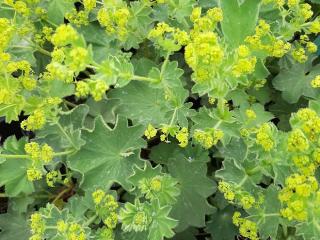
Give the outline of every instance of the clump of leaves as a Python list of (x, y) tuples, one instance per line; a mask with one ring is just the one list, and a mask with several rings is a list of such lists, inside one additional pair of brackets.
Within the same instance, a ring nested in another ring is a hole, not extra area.
[(101, 0), (50, 0), (2, 0), (0, 6), (0, 121), (11, 126), (20, 125), (19, 134), (6, 137), (0, 149), (0, 209), (4, 210), (0, 217), (0, 239), (28, 240), (55, 239), (139, 240), (188, 239), (232, 239), (236, 237), (251, 239), (293, 239), (316, 240), (320, 238), (320, 193), (318, 175), (320, 160), (320, 69), (319, 61), (320, 2), (316, 0), (230, 0), (226, 1), (166, 0)]

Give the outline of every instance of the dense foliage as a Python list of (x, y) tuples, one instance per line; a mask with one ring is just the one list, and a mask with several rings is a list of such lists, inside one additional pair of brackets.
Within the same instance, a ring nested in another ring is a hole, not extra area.
[(127, 0), (0, 0), (0, 123), (20, 127), (11, 136), (1, 139), (0, 156), (0, 202), (3, 212), (0, 216), (0, 240), (7, 240), (160, 240), (164, 239), (187, 240), (201, 239), (230, 240), (237, 236), (242, 239), (320, 240), (320, 190), (319, 186), (320, 144), (320, 69), (319, 59), (320, 5), (319, 0)]

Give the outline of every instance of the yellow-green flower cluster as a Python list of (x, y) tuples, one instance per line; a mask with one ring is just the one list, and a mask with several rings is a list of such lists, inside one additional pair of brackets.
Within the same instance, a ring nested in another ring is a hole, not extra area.
[(193, 139), (206, 149), (208, 149), (217, 144), (219, 140), (220, 140), (223, 138), (224, 134), (222, 130), (211, 128), (213, 129), (208, 129), (204, 131), (202, 130), (197, 129), (195, 130), (193, 135)]
[(177, 132), (176, 137), (176, 138), (179, 142), (179, 146), (182, 147), (186, 147), (188, 144), (189, 135), (188, 128), (184, 127), (182, 128)]
[(306, 54), (305, 49), (301, 47), (294, 49), (291, 54), (292, 54), (293, 58), (297, 61), (301, 63), (302, 63), (306, 62), (308, 58)]
[(148, 38), (153, 41), (156, 45), (170, 52), (177, 51), (183, 46), (187, 45), (189, 41), (189, 37), (188, 33), (178, 28), (174, 28), (169, 26), (169, 25), (164, 22), (161, 22), (156, 25), (156, 27), (151, 30), (148, 35)]
[(21, 127), (26, 130), (28, 131), (32, 131), (40, 129), (45, 125), (46, 121), (46, 116), (44, 110), (40, 109), (36, 109), (27, 119), (22, 121), (21, 123)]
[(87, 49), (82, 47), (73, 47), (68, 55), (69, 61), (70, 62), (68, 65), (72, 71), (77, 72), (79, 72), (85, 69), (87, 65), (88, 63), (89, 65), (89, 53)]
[(252, 73), (255, 69), (255, 66), (257, 61), (255, 56), (250, 56), (251, 54), (251, 52), (249, 48), (245, 45), (240, 45), (236, 51), (237, 55), (237, 59), (232, 68), (232, 74), (237, 77), (238, 77)]
[(89, 11), (93, 10), (96, 6), (96, 0), (83, 0), (83, 4), (85, 9)]
[(45, 144), (40, 147), (41, 146), (37, 143), (36, 142), (32, 142), (25, 144), (25, 148), (24, 146), (25, 151), (32, 161), (32, 165), (27, 171), (27, 177), (29, 181), (33, 181), (38, 180), (42, 178), (42, 173), (41, 169), (44, 164), (48, 164), (53, 159), (54, 153), (53, 149), (49, 146), (50, 145)]
[(230, 184), (224, 181), (220, 181), (218, 185), (218, 188), (220, 192), (224, 194), (224, 198), (229, 201), (238, 204), (244, 208), (245, 209), (249, 209), (251, 208), (257, 203), (254, 197), (249, 193), (238, 188), (232, 184)]
[(99, 239), (108, 240), (114, 240), (114, 237), (113, 230), (106, 227), (101, 227), (103, 228), (99, 228), (97, 232), (97, 234), (99, 238)]
[(309, 149), (309, 142), (305, 135), (304, 134), (300, 129), (295, 129), (291, 131), (288, 137), (287, 143), (287, 147), (288, 151), (293, 152), (303, 152)]
[(75, 26), (88, 25), (89, 23), (89, 11), (85, 10), (80, 10), (79, 12), (76, 8), (73, 9), (65, 15), (65, 18), (71, 23), (77, 25)]
[(247, 109), (245, 112), (246, 116), (249, 120), (253, 120), (256, 119), (257, 116), (256, 115), (255, 111), (251, 109)]
[(114, 36), (120, 40), (121, 41), (125, 41), (127, 37), (128, 32), (128, 28), (127, 26), (131, 15), (129, 10), (127, 6), (123, 6), (121, 7), (105, 8), (101, 8), (98, 12), (97, 18), (100, 24), (106, 28), (107, 33)]
[(103, 190), (99, 189), (92, 193), (92, 197), (95, 204), (96, 210), (96, 212), (98, 215), (109, 229), (114, 229), (116, 226), (118, 222), (118, 217), (117, 210), (119, 206), (118, 202), (116, 201), (115, 197), (110, 194), (106, 194)]
[(51, 37), (54, 32), (53, 28), (45, 26), (44, 26), (41, 31), (38, 32), (34, 34), (34, 40), (39, 46), (43, 46), (46, 42), (47, 41), (51, 41)]
[(12, 24), (11, 24), (9, 19), (5, 18), (0, 18), (0, 53), (5, 50), (7, 46), (11, 40), (12, 37), (14, 32), (14, 28)]
[(81, 240), (85, 240), (87, 239), (86, 234), (84, 229), (79, 223), (73, 222), (65, 222), (65, 221), (61, 219), (62, 220), (58, 220), (56, 224), (57, 224), (56, 227), (59, 235), (64, 237), (64, 239), (69, 240), (76, 240), (74, 239)]
[(279, 58), (283, 57), (291, 48), (291, 47), (290, 43), (285, 42), (282, 40), (275, 37), (270, 30), (270, 25), (264, 20), (259, 20), (259, 22), (255, 30), (255, 34), (251, 36), (248, 36), (245, 40), (245, 42), (249, 44), (250, 48), (254, 50), (259, 50), (265, 52), (270, 56), (276, 57)]
[[(302, 154), (300, 155), (295, 155), (292, 157), (292, 161), (293, 161), (295, 165), (302, 174), (307, 175), (314, 175), (316, 168), (315, 162), (313, 162), (313, 159), (309, 159), (311, 158), (307, 155)], [(317, 164), (319, 163), (317, 162), (316, 162)]]
[(164, 124), (161, 128), (161, 132), (160, 139), (162, 141), (167, 141), (168, 143), (168, 139), (169, 135), (176, 138), (179, 142), (179, 146), (182, 147), (186, 147), (188, 144), (189, 139), (189, 135), (188, 128), (184, 127), (175, 126), (169, 125)]
[(223, 19), (223, 13), (221, 9), (217, 7), (209, 9), (204, 16), (201, 16), (203, 10), (199, 7), (195, 7), (197, 8), (194, 8), (190, 17), (190, 18), (194, 25), (194, 29), (192, 34), (195, 34), (199, 32), (211, 31), (215, 28), (217, 23), (222, 21)]
[(58, 47), (62, 47), (72, 43), (76, 41), (79, 37), (78, 34), (71, 25), (67, 25), (63, 24), (59, 26), (58, 26), (54, 34), (52, 35), (51, 40), (54, 46)]
[(54, 185), (59, 178), (59, 173), (56, 171), (50, 171), (50, 172), (46, 174), (46, 182), (49, 187), (54, 187)]
[(145, 195), (146, 199), (150, 199), (152, 200), (158, 197), (158, 196), (162, 190), (165, 178), (164, 176), (156, 176), (150, 179), (145, 178), (139, 181), (139, 185), (138, 187), (144, 195)]
[(185, 49), (185, 59), (187, 63), (194, 71), (193, 76), (193, 80), (196, 82), (203, 82), (212, 80), (215, 75), (215, 69), (219, 68), (219, 67), (223, 60), (225, 55), (223, 47), (219, 43), (217, 35), (213, 32), (200, 32), (193, 35), (190, 42)]
[(310, 41), (308, 36), (306, 35), (301, 35), (300, 37), (300, 41), (298, 42), (302, 45), (305, 45), (306, 50), (310, 53), (314, 53), (317, 52), (318, 49), (316, 44)]
[(314, 88), (320, 88), (320, 75), (316, 76), (311, 82), (311, 86)]
[(10, 1), (6, 0), (5, 3), (6, 4), (13, 8), (15, 12), (22, 15), (23, 16), (29, 16), (31, 12), (31, 10), (28, 6), (26, 2), (27, 1)]
[(157, 129), (155, 128), (150, 124), (148, 124), (148, 126), (144, 133), (144, 134), (148, 140), (149, 139), (150, 139), (156, 136), (157, 132)]
[(280, 201), (287, 207), (281, 209), (281, 215), (289, 220), (306, 221), (309, 215), (308, 211), (310, 206), (314, 207), (319, 207), (319, 203), (315, 205), (317, 199), (318, 191), (317, 193), (318, 187), (318, 182), (314, 176), (309, 176), (294, 174), (289, 176), (286, 180), (286, 184), (284, 188), (280, 191), (279, 196)]
[(134, 204), (127, 202), (124, 207), (120, 211), (120, 216), (122, 223), (122, 229), (126, 232), (134, 231), (137, 232), (141, 232), (147, 230), (147, 229), (150, 224), (152, 220), (152, 216), (150, 216), (151, 214), (147, 211), (145, 203), (140, 203), (137, 199)]
[(193, 76), (193, 80), (198, 83), (212, 81), (219, 68), (225, 57), (224, 47), (220, 44), (218, 36), (214, 31), (216, 26), (218, 22), (222, 21), (223, 17), (222, 9), (218, 8), (213, 8), (208, 10), (204, 16), (201, 16), (202, 12), (201, 8), (198, 7), (193, 9), (192, 13), (190, 18), (194, 25), (194, 26), (190, 33), (190, 40), (189, 44), (185, 47), (185, 59), (187, 63), (192, 69), (194, 71)]
[(235, 199), (235, 195), (234, 191), (229, 183), (228, 183), (224, 181), (220, 181), (218, 185), (218, 188), (220, 192), (224, 194), (224, 198), (229, 201), (233, 201)]
[(45, 219), (40, 213), (36, 212), (31, 215), (30, 220), (31, 234), (32, 232), (31, 238), (30, 236), (29, 240), (41, 240), (43, 239), (43, 235), (45, 231), (46, 227), (46, 223)]
[(239, 227), (239, 231), (242, 236), (247, 238), (251, 240), (257, 240), (259, 239), (258, 235), (258, 231), (257, 224), (247, 219), (243, 218), (241, 218), (241, 213), (239, 212), (235, 212), (232, 219), (234, 224), (238, 227)]
[(270, 151), (274, 146), (274, 140), (272, 134), (272, 128), (270, 124), (266, 123), (263, 123), (257, 131), (256, 136), (256, 143), (262, 146), (262, 148), (266, 151)]
[(240, 202), (243, 208), (246, 209), (250, 209), (255, 203), (255, 198), (249, 194), (245, 195), (244, 195), (240, 198)]
[(320, 163), (320, 159), (318, 153), (319, 146), (320, 128), (320, 118), (316, 112), (312, 109), (308, 108), (301, 108), (297, 113), (293, 115), (291, 119), (292, 125), (293, 130), (288, 133), (287, 143), (287, 147), (288, 151), (292, 153), (291, 158), (298, 171), (299, 172), (305, 175), (313, 175), (316, 169)]
[(109, 88), (107, 84), (102, 80), (94, 80), (96, 81), (91, 80), (89, 81), (81, 81), (77, 82), (76, 86), (76, 90), (75, 95), (78, 97), (83, 98), (88, 97), (89, 93), (92, 96), (95, 101), (99, 101), (102, 100), (105, 94), (105, 93)]
[(312, 33), (316, 34), (320, 33), (320, 20), (319, 18), (314, 21), (310, 23), (309, 31)]
[(58, 80), (63, 81), (67, 83), (72, 83), (74, 79), (74, 72), (67, 67), (69, 66), (66, 66), (57, 62), (50, 62), (46, 67), (47, 72), (46, 75), (45, 79), (48, 80)]

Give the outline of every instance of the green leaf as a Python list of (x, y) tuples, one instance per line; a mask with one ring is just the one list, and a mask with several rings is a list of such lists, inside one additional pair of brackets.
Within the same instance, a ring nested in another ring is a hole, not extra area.
[(171, 144), (160, 144), (152, 149), (152, 152), (150, 157), (158, 163), (166, 164), (170, 175), (177, 179), (180, 185), (180, 194), (177, 202), (173, 207), (171, 216), (179, 221), (177, 231), (182, 231), (189, 226), (203, 227), (205, 224), (205, 215), (212, 213), (214, 208), (207, 202), (207, 198), (216, 191), (216, 183), (207, 177), (207, 162), (209, 161), (208, 152), (203, 150), (200, 146), (194, 147), (189, 146), (185, 149), (180, 148)]
[(119, 106), (120, 102), (118, 99), (107, 99), (109, 100), (103, 99), (98, 102), (94, 101), (92, 98), (88, 98), (85, 104), (89, 106), (89, 111), (88, 115), (90, 116), (85, 119), (85, 126), (88, 128), (93, 128), (95, 117), (101, 115), (106, 123), (108, 123), (115, 124), (116, 120), (116, 111)]
[(64, 23), (64, 17), (67, 12), (71, 11), (74, 7), (74, 2), (71, 0), (52, 0), (48, 2), (50, 3), (49, 4), (46, 9), (48, 12), (48, 20), (52, 23), (58, 25)]
[(231, 158), (237, 161), (242, 162), (245, 160), (248, 154), (248, 148), (242, 138), (237, 138), (239, 139), (233, 138), (229, 144), (228, 145), (219, 147), (219, 151), (224, 158)]
[[(247, 104), (242, 104), (239, 110), (240, 111), (236, 111), (237, 116), (237, 120), (241, 123), (242, 123), (242, 127), (248, 128), (257, 126), (263, 123), (270, 121), (274, 117), (272, 113), (265, 111), (264, 106), (258, 103), (256, 103), (251, 105)], [(256, 118), (251, 120), (246, 116), (246, 110), (247, 110), (249, 109), (253, 110), (256, 114)]]
[(232, 137), (238, 137), (239, 133), (240, 124), (236, 122), (232, 112), (227, 112), (221, 115), (217, 109), (209, 109), (205, 107), (201, 107), (196, 115), (191, 118), (194, 123), (192, 130), (193, 131), (196, 129), (201, 129), (203, 130), (207, 128), (213, 128), (222, 130), (224, 134), (222, 141), (225, 145), (229, 142)]
[(1, 102), (0, 105), (0, 117), (4, 116), (7, 123), (9, 123), (12, 121), (17, 121), (20, 114), (24, 106), (25, 102), (25, 98), (17, 93), (20, 91), (20, 86), (19, 81), (12, 77), (7, 76), (5, 77), (1, 77), (0, 80), (0, 87), (10, 91), (11, 93), (15, 94), (15, 98), (9, 100), (11, 101), (7, 104)]
[(129, 32), (133, 33), (135, 34), (129, 34), (128, 37), (127, 41), (125, 43), (125, 49), (129, 49), (133, 48), (137, 49), (140, 47), (139, 44), (144, 41), (144, 40), (148, 34), (151, 28), (151, 24), (153, 20), (150, 16), (151, 16), (152, 12), (152, 8), (150, 6), (147, 2), (139, 1), (130, 1), (130, 5), (131, 17), (129, 20), (128, 25), (127, 27)]
[(302, 222), (296, 225), (296, 235), (299, 236), (303, 236), (303, 239), (306, 240), (316, 240), (320, 239), (319, 221), (316, 219), (312, 220), (314, 221), (310, 221)]
[(85, 223), (86, 219), (86, 218), (82, 216), (81, 218), (73, 216), (70, 212), (68, 208), (60, 209), (59, 209), (54, 205), (50, 203), (47, 203), (46, 207), (43, 207), (38, 211), (41, 215), (45, 222), (46, 226), (52, 226), (52, 228), (46, 228), (44, 234), (43, 234), (47, 240), (48, 239), (57, 240), (61, 240), (65, 239), (65, 235), (57, 230), (56, 225), (57, 227), (57, 222), (62, 220), (63, 221), (71, 225), (72, 223), (76, 223), (80, 225), (80, 229), (85, 233), (86, 238), (89, 238), (91, 230)]
[(245, 38), (253, 33), (258, 19), (260, 4), (260, 0), (254, 0), (246, 1), (241, 5), (239, 5), (238, 0), (230, 0), (226, 1), (222, 0), (219, 0), (219, 6), (222, 8), (224, 20), (221, 23), (223, 33), (226, 39), (232, 47), (236, 47), (243, 43)]
[(117, 88), (121, 88), (127, 85), (133, 79), (134, 73), (134, 69), (132, 63), (124, 56), (108, 56), (101, 64), (97, 70), (97, 73), (92, 77), (95, 79), (103, 80), (104, 81), (109, 85), (114, 85), (116, 89)]
[(81, 219), (84, 215), (89, 209), (94, 210), (95, 210), (95, 205), (91, 196), (92, 191), (87, 191), (85, 194), (85, 196), (81, 196), (75, 195), (69, 199), (68, 198), (68, 202), (65, 207), (65, 208), (69, 209), (70, 213), (71, 214), (76, 218)]
[(158, 191), (151, 191), (151, 198), (149, 197), (152, 201), (154, 199), (158, 199), (161, 205), (173, 205), (176, 201), (176, 199), (180, 192), (177, 186), (177, 181), (168, 174), (163, 174), (162, 171), (161, 165), (157, 165), (154, 169), (151, 165), (151, 163), (146, 161), (143, 168), (139, 168), (138, 166), (134, 166), (134, 174), (128, 178), (128, 181), (132, 183), (135, 186), (133, 190), (138, 197), (142, 195), (140, 187), (141, 181), (145, 181), (149, 182), (155, 177), (160, 177), (161, 185), (161, 189)]
[(63, 81), (58, 80), (56, 81), (47, 81), (42, 84), (44, 85), (41, 85), (41, 92), (43, 95), (47, 95), (49, 97), (56, 97), (63, 98), (74, 94), (74, 85), (72, 84), (63, 82)]
[(184, 72), (182, 69), (178, 68), (178, 62), (176, 61), (170, 61), (168, 62), (164, 62), (160, 71), (158, 68), (154, 67), (151, 69), (148, 75), (150, 77), (158, 80), (156, 84), (152, 85), (155, 87), (162, 87), (166, 89), (172, 89), (183, 88), (182, 84), (180, 79)]
[(302, 64), (298, 63), (293, 65), (288, 69), (282, 69), (280, 73), (273, 79), (273, 86), (278, 90), (282, 91), (282, 96), (288, 103), (292, 104), (297, 102), (301, 96), (307, 96), (305, 97), (315, 98), (319, 96), (319, 90), (315, 89), (311, 87), (311, 82), (316, 76), (320, 74), (320, 70), (319, 66), (315, 66), (310, 68), (308, 64)]
[[(32, 66), (36, 66), (36, 59), (34, 55), (35, 51), (35, 48), (28, 42), (24, 40), (21, 40), (20, 36), (12, 40), (8, 49), (8, 53), (10, 53), (12, 57), (12, 60), (16, 60), (18, 61), (25, 60), (29, 62)], [(29, 41), (32, 39), (28, 39)]]
[(169, 214), (171, 210), (171, 206), (160, 206), (159, 202), (158, 201), (154, 201), (149, 205), (150, 209), (149, 210), (151, 214), (152, 212), (152, 221), (150, 226), (149, 227), (149, 232), (148, 239), (151, 240), (162, 240), (165, 238), (163, 237), (169, 238), (173, 237), (175, 233), (174, 234), (173, 227), (174, 229), (177, 225), (177, 221), (169, 217)]
[(229, 182), (236, 185), (236, 186), (244, 188), (244, 189), (249, 192), (253, 192), (251, 191), (256, 188), (255, 182), (259, 183), (260, 177), (258, 181), (253, 177), (255, 176), (250, 176), (246, 173), (246, 169), (238, 162), (233, 159), (230, 159), (226, 158), (223, 162), (223, 168), (217, 171), (216, 172), (215, 176), (227, 182)]
[(19, 213), (19, 214), (26, 213), (28, 209), (28, 206), (33, 203), (35, 199), (34, 198), (33, 196), (20, 196), (22, 197), (17, 197), (9, 198), (9, 208), (13, 210), (12, 211)]
[(95, 127), (92, 131), (87, 130), (82, 132), (82, 137), (86, 143), (78, 152), (68, 158), (68, 162), (71, 169), (78, 171), (83, 175), (81, 186), (86, 189), (87, 189), (97, 186), (110, 186), (114, 182), (121, 184), (126, 190), (131, 186), (126, 180), (127, 177), (132, 174), (132, 168), (134, 164), (141, 165), (142, 162), (139, 157), (140, 149), (145, 146), (145, 142), (141, 137), (145, 129), (139, 125), (128, 127), (127, 120), (124, 118), (119, 118), (114, 128), (112, 129), (106, 125), (101, 116), (96, 118)]
[(275, 185), (270, 185), (264, 192), (264, 203), (258, 208), (253, 209), (248, 211), (251, 215), (255, 215), (249, 218), (258, 224), (259, 231), (261, 239), (268, 239), (266, 238), (276, 239), (278, 228), (281, 220), (280, 213), (281, 204), (278, 198), (278, 191), (279, 191)]
[(187, 118), (193, 115), (194, 111), (190, 109), (190, 104), (185, 104), (184, 102), (187, 95), (186, 90), (180, 88), (176, 93), (177, 99), (174, 106), (169, 102), (169, 104), (165, 98), (165, 94), (163, 89), (150, 87), (148, 84), (135, 81), (133, 81), (125, 87), (120, 89), (111, 90), (108, 96), (112, 99), (120, 99), (120, 105), (116, 112), (129, 118), (135, 122), (146, 125), (150, 123), (156, 126), (160, 126), (160, 124), (169, 124), (173, 117), (173, 125), (177, 122), (183, 126), (187, 126)]
[(118, 233), (117, 237), (115, 238), (121, 240), (126, 240), (130, 239), (131, 240), (135, 240), (148, 239), (148, 233), (147, 231), (139, 232), (133, 232), (135, 231), (129, 232), (125, 232), (121, 231), (123, 232)]
[(13, 121), (17, 121), (20, 114), (23, 108), (24, 104), (24, 97), (17, 95), (14, 102), (9, 104), (0, 104), (0, 116), (4, 116), (7, 123), (9, 123)]
[[(24, 159), (18, 158), (16, 159), (8, 159), (0, 164), (0, 186), (5, 186), (5, 192), (9, 197), (13, 197), (17, 196), (22, 193), (29, 194), (34, 191), (34, 186), (32, 182), (28, 181), (26, 171), (30, 167), (32, 163), (29, 159)], [(13, 136), (12, 136), (5, 140), (4, 147), (0, 149), (2, 154), (9, 154), (18, 155), (25, 154), (24, 147), (28, 140), (25, 138), (18, 140)]]
[(234, 239), (238, 232), (238, 230), (232, 221), (232, 217), (235, 211), (234, 207), (233, 207), (229, 205), (229, 206), (221, 210), (216, 211), (211, 217), (211, 221), (208, 222), (206, 228), (206, 232), (210, 233), (213, 239), (226, 240)]
[(197, 233), (197, 229), (193, 228), (189, 228), (184, 231), (179, 233), (176, 233), (174, 237), (171, 239), (176, 240), (197, 240), (195, 236)]
[(88, 105), (79, 105), (72, 110), (65, 112), (61, 112), (60, 118), (55, 122), (47, 123), (42, 130), (37, 131), (37, 138), (42, 139), (51, 146), (55, 146), (55, 149), (64, 149), (68, 148), (79, 149), (85, 143), (81, 138), (81, 131), (84, 127), (84, 121), (89, 111)]
[(30, 235), (30, 231), (26, 217), (23, 215), (18, 214), (14, 212), (10, 213), (12, 212), (4, 214), (0, 214), (0, 239), (3, 240), (28, 240)]

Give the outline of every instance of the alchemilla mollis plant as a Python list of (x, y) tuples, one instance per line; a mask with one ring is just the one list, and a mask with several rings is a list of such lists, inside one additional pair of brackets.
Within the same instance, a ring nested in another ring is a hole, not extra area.
[[(267, 240), (320, 240), (320, 50), (320, 0), (80, 0), (0, 0), (0, 116), (1, 128), (0, 167), (0, 240), (193, 240), (197, 239), (230, 240), (234, 239)], [(13, 134), (4, 132), (9, 127), (16, 127)]]

